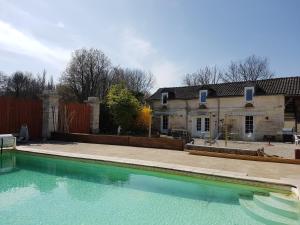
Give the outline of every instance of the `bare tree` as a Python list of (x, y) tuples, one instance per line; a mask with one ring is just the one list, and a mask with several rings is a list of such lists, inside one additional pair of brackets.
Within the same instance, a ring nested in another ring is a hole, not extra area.
[(221, 72), (216, 66), (212, 67), (207, 66), (205, 67), (200, 69), (196, 72), (191, 74), (186, 74), (183, 79), (183, 81), (184, 85), (193, 86), (198, 85), (211, 84), (215, 84), (219, 82), (222, 76), (222, 74)]
[(125, 74), (127, 75), (128, 79), (128, 88), (133, 91), (142, 93), (146, 95), (150, 93), (150, 92), (153, 87), (155, 81), (154, 78), (153, 74), (151, 72), (147, 72), (137, 69), (127, 69), (129, 68), (125, 69)]
[(2, 72), (0, 70), (0, 95), (4, 94), (7, 86), (7, 81), (8, 77)]
[(72, 89), (67, 85), (60, 83), (58, 84), (57, 84), (55, 88), (57, 92), (61, 99), (65, 102), (75, 102), (77, 101), (77, 97), (74, 93)]
[(259, 57), (254, 55), (248, 57), (244, 60), (236, 62), (231, 62), (231, 63), (228, 68), (228, 71), (223, 75), (222, 80), (225, 82), (249, 81), (253, 81), (263, 79), (269, 79), (273, 77), (274, 77), (274, 75), (271, 71), (269, 67), (269, 63), (267, 58), (263, 57)]
[(130, 90), (136, 93), (140, 93), (146, 96), (149, 95), (150, 92), (153, 87), (155, 81), (154, 78), (153, 74), (151, 72), (147, 72), (137, 69), (131, 69), (127, 68), (125, 69), (118, 67), (114, 67), (111, 72), (111, 83), (114, 84), (118, 84), (122, 83)]
[(29, 73), (25, 73), (20, 71), (18, 71), (11, 75), (11, 77), (8, 78), (6, 92), (8, 95), (12, 95), (16, 97), (21, 97), (19, 96), (25, 97), (29, 96), (31, 93), (31, 79), (32, 75)]
[(47, 83), (45, 87), (46, 90), (54, 90), (56, 88), (53, 80), (53, 76), (50, 76), (50, 78)]
[(68, 86), (72, 91), (80, 102), (82, 102), (90, 96), (100, 96), (101, 85), (107, 79), (109, 70), (111, 66), (111, 63), (107, 56), (100, 50), (91, 48), (92, 49), (87, 49), (83, 48), (83, 49), (76, 50), (73, 54), (70, 62), (62, 76), (61, 79), (64, 85)]
[(11, 76), (7, 77), (3, 89), (5, 89), (5, 95), (9, 95), (17, 97), (29, 97), (36, 98), (46, 89), (54, 89), (54, 84), (50, 85), (49, 81), (47, 87), (46, 82), (47, 84), (46, 77), (46, 73), (45, 69), (42, 73), (42, 75), (38, 74), (35, 76), (32, 75), (32, 73), (26, 72), (18, 71), (12, 74)]

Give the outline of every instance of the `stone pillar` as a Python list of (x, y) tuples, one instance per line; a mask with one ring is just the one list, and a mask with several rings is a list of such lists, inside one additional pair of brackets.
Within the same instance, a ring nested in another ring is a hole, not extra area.
[(59, 101), (59, 97), (55, 91), (45, 90), (41, 96), (41, 97), (43, 104), (43, 118), (42, 131), (42, 135), (43, 139), (47, 139), (51, 136), (51, 132), (57, 131), (58, 125), (58, 113)]
[(91, 108), (90, 123), (90, 129), (91, 133), (96, 134), (94, 133), (99, 133), (99, 125), (100, 107), (100, 102), (98, 97), (88, 97), (88, 100), (85, 101), (85, 103), (89, 104)]

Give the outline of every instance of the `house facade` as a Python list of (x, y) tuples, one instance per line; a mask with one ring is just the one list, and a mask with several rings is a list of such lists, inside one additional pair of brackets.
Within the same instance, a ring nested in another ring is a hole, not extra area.
[(282, 138), (282, 128), (293, 128), (294, 131), (300, 132), (300, 77), (288, 77), (250, 82), (240, 82), (193, 86), (181, 87), (161, 88), (156, 91), (149, 99), (153, 112), (153, 127), (162, 133), (166, 133), (173, 129), (181, 129), (188, 130), (193, 137), (202, 137), (206, 135), (213, 137), (228, 135), (230, 138), (238, 140), (263, 140), (268, 134), (279, 140)]

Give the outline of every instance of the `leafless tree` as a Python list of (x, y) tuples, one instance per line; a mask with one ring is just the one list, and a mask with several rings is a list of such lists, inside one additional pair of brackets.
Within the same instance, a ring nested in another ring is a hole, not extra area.
[(221, 79), (225, 82), (249, 81), (253, 81), (263, 79), (269, 79), (273, 77), (274, 77), (274, 75), (271, 71), (269, 67), (269, 63), (267, 58), (263, 57), (259, 57), (254, 55), (252, 55), (241, 61), (233, 62), (229, 65), (227, 72), (226, 71)]
[(69, 63), (61, 78), (63, 85), (66, 85), (74, 94), (77, 97), (78, 101), (82, 102), (90, 96), (100, 96), (100, 90), (103, 90), (103, 85), (108, 78), (108, 73), (111, 66), (111, 62), (109, 58), (100, 50), (91, 48), (92, 49), (88, 49), (83, 48), (75, 51), (72, 55), (71, 61)]
[(17, 71), (10, 77), (8, 78), (6, 92), (8, 95), (12, 95), (16, 97), (21, 97), (19, 96), (26, 97), (30, 95), (31, 95), (31, 80), (32, 74), (28, 73), (20, 72), (22, 71)]
[(53, 80), (53, 76), (50, 76), (50, 78), (46, 85), (45, 89), (48, 90), (54, 90), (56, 88)]
[(125, 69), (118, 67), (114, 67), (111, 72), (111, 83), (114, 84), (122, 83), (130, 90), (136, 93), (140, 93), (146, 96), (149, 95), (150, 92), (153, 87), (155, 81), (152, 73), (151, 72), (147, 72), (137, 69), (131, 69), (127, 68)]
[(3, 95), (5, 92), (7, 85), (7, 81), (8, 77), (2, 72), (0, 70), (0, 95)]
[(2, 89), (5, 89), (5, 95), (9, 95), (17, 97), (29, 97), (36, 98), (46, 89), (54, 89), (54, 84), (52, 84), (49, 81), (47, 85), (46, 76), (46, 72), (45, 69), (42, 73), (42, 75), (38, 74), (35, 76), (32, 75), (32, 73), (26, 72), (18, 71), (14, 73), (10, 76), (6, 78), (5, 87)]
[(197, 85), (211, 84), (215, 84), (219, 82), (222, 76), (222, 74), (221, 72), (216, 66), (212, 67), (207, 66), (205, 67), (200, 69), (196, 72), (195, 73), (187, 74), (184, 76), (183, 81), (184, 85), (192, 86)]
[(60, 83), (56, 85), (56, 90), (62, 101), (63, 100), (65, 102), (74, 102), (78, 101), (77, 97), (74, 93), (72, 89), (67, 85)]

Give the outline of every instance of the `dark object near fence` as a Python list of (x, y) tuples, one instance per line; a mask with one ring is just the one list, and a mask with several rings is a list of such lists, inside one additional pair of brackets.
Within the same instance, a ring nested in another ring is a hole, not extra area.
[(268, 145), (271, 146), (272, 146), (271, 141), (275, 141), (276, 139), (275, 135), (264, 135), (263, 139), (264, 141), (268, 141)]
[(300, 159), (300, 149), (295, 149), (295, 159)]
[(263, 140), (266, 141), (271, 142), (272, 141), (276, 141), (276, 136), (274, 135), (264, 135)]
[(185, 141), (185, 143), (192, 143), (192, 144), (194, 143), (194, 139), (191, 138), (191, 136), (187, 130), (181, 129), (172, 129), (171, 132), (171, 136), (175, 139), (180, 139)]
[(293, 137), (294, 133), (293, 128), (283, 128), (282, 131), (282, 136), (283, 142), (292, 142), (293, 144), (294, 140), (294, 135)]
[(29, 139), (29, 133), (27, 124), (22, 124), (17, 140), (18, 143), (27, 143)]

